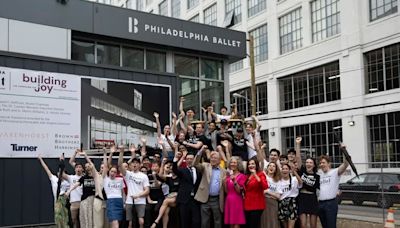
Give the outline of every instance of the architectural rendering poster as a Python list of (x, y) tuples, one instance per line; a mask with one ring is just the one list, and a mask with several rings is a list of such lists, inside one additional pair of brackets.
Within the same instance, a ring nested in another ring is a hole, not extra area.
[[(156, 127), (152, 113), (156, 111), (169, 118), (169, 87), (162, 87), (136, 84), (125, 81), (117, 81), (66, 74), (0, 67), (0, 157), (35, 157), (40, 154), (45, 157), (59, 157), (62, 152), (69, 156), (83, 144), (84, 149), (97, 149), (105, 147), (109, 147), (113, 144), (137, 144), (142, 136), (146, 137), (150, 146), (156, 143), (155, 135)], [(163, 119), (164, 124), (170, 120)]]

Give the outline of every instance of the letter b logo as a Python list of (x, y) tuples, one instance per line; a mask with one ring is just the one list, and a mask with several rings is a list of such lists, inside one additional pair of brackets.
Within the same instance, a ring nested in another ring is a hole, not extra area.
[(137, 18), (135, 18), (129, 17), (128, 25), (129, 33), (138, 33), (138, 22)]

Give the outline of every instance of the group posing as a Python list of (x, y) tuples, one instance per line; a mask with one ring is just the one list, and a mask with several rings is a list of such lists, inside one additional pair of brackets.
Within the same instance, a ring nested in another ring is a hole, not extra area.
[[(65, 173), (64, 156), (60, 158), (59, 168), (56, 175), (51, 172), (41, 157), (38, 158), (50, 179), (54, 197), (55, 222), (58, 227), (149, 227), (153, 228), (162, 227), (212, 227), (219, 228), (228, 226), (232, 228), (247, 227), (279, 228), (306, 227), (316, 228), (318, 216), (324, 228), (335, 228), (338, 208), (337, 197), (340, 178), (348, 166), (346, 159), (338, 168), (331, 168), (330, 158), (325, 155), (319, 156), (318, 165), (315, 158), (308, 157), (303, 161), (300, 151), (302, 137), (296, 137), (295, 147), (283, 154), (277, 149), (270, 149), (268, 159), (264, 151), (266, 146), (259, 137), (261, 126), (256, 117), (252, 115), (252, 121), (235, 128), (228, 124), (237, 117), (235, 108), (229, 116), (226, 107), (221, 108), (221, 114), (216, 114), (213, 110), (213, 104), (203, 109), (203, 121), (196, 121), (194, 109), (183, 111), (184, 99), (180, 99), (180, 115), (172, 114), (172, 124), (164, 126), (162, 132), (158, 113), (154, 113), (157, 126), (158, 143), (162, 152), (149, 155), (147, 150), (145, 137), (140, 140), (140, 148), (119, 146), (112, 146), (108, 153), (104, 150), (103, 161), (98, 171), (92, 161), (84, 151), (77, 150), (68, 163), (74, 167), (75, 174), (69, 175)], [(83, 165), (75, 162), (77, 156), (83, 156), (87, 162)], [(124, 162), (124, 153), (129, 150), (132, 158)], [(113, 155), (119, 153), (118, 163), (113, 164)], [(170, 218), (170, 214), (180, 220)]]

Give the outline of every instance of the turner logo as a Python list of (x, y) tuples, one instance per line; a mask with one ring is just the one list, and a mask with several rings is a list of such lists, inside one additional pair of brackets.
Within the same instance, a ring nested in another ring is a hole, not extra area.
[(22, 146), (15, 144), (10, 144), (12, 147), (12, 151), (36, 151), (36, 150), (38, 146)]
[(129, 33), (138, 33), (138, 19), (136, 18), (129, 17), (128, 20), (128, 29)]

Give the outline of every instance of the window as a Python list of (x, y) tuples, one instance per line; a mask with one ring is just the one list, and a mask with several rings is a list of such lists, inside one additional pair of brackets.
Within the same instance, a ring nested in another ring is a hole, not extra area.
[(297, 49), (301, 47), (302, 47), (302, 33), (301, 18), (302, 20), (301, 13), (301, 8), (299, 8), (279, 18), (279, 22), (280, 44), (280, 50), (281, 54)]
[(254, 58), (256, 63), (263, 62), (261, 61), (267, 60), (268, 56), (268, 47), (267, 30), (267, 26), (266, 24), (262, 26), (250, 32), (250, 33), (253, 37), (254, 41)]
[(185, 56), (179, 55), (175, 55), (175, 73), (182, 76), (187, 76), (198, 77), (199, 75), (199, 61), (197, 57)]
[(201, 94), (202, 100), (201, 98), (202, 106), (202, 107), (206, 107), (210, 105), (213, 102), (215, 102), (215, 110), (220, 110), (220, 109), (224, 104), (224, 84), (223, 82), (205, 81), (200, 81)]
[(179, 18), (180, 16), (180, 0), (171, 0), (171, 16), (175, 18)]
[(241, 0), (225, 0), (225, 17), (228, 16), (229, 13), (233, 11), (234, 12), (233, 16), (233, 24), (236, 24), (241, 22)]
[(281, 102), (281, 110), (286, 110), (332, 101), (340, 99), (340, 85), (339, 62), (334, 62), (308, 70), (300, 72), (288, 77), (279, 80), (280, 84)]
[(150, 51), (146, 51), (146, 69), (151, 70), (162, 72), (165, 72), (166, 70), (166, 54), (162, 52)]
[(204, 24), (212, 25), (217, 26), (217, 4), (213, 4), (213, 5), (204, 10)]
[(262, 11), (266, 9), (266, 0), (248, 0), (248, 17), (249, 17), (253, 16)]
[(73, 60), (82, 61), (90, 63), (95, 63), (95, 56), (94, 58), (95, 49), (94, 51), (95, 46), (94, 42), (90, 41), (86, 41), (72, 40), (71, 55), (71, 59)]
[(231, 73), (237, 71), (241, 69), (243, 69), (243, 60), (240, 60), (236, 62), (230, 64), (230, 71)]
[(370, 158), (370, 162), (372, 162), (372, 168), (396, 168), (400, 167), (400, 112), (393, 112), (390, 113), (375, 115), (368, 117), (369, 122)]
[(203, 58), (201, 61), (201, 77), (204, 78), (218, 80), (223, 80), (223, 66), (222, 61), (220, 61), (208, 59)]
[(373, 21), (386, 16), (397, 12), (398, 10), (397, 1), (399, 0), (370, 0), (370, 21)]
[(236, 104), (237, 108), (237, 111), (240, 118), (245, 118), (251, 116), (251, 89), (248, 87), (243, 89), (231, 92), (231, 101), (232, 101)]
[(400, 42), (386, 47), (371, 51), (364, 54), (366, 62), (365, 70), (366, 68), (367, 93), (371, 93), (375, 92), (388, 90), (392, 89), (399, 88), (400, 72)]
[(267, 82), (263, 83), (256, 85), (257, 91), (257, 107), (256, 111), (259, 112), (256, 114), (260, 115), (267, 114), (268, 112), (268, 108), (267, 89)]
[(322, 155), (330, 155), (334, 168), (341, 164), (342, 160), (342, 155), (339, 150), (338, 144), (335, 140), (334, 133), (338, 135), (339, 140), (342, 140), (342, 135), (341, 128), (334, 130), (336, 128), (342, 125), (342, 120), (334, 120), (331, 121), (315, 123), (282, 128), (283, 151), (286, 151), (291, 148), (294, 148), (295, 144), (295, 139), (298, 135), (302, 137), (301, 147), (305, 157), (309, 156), (314, 157), (318, 157)]
[(101, 44), (97, 43), (99, 44), (96, 44), (97, 58), (97, 64), (103, 64), (120, 66), (120, 47), (115, 45)]
[(197, 6), (199, 4), (199, 0), (188, 0), (187, 3), (187, 8), (190, 9)]
[(194, 110), (196, 114), (196, 118), (200, 117), (199, 113), (201, 113), (200, 107), (199, 90), (199, 80), (186, 78), (180, 78), (180, 96), (184, 96), (185, 100), (183, 109), (186, 110), (190, 109)]
[[(237, 105), (238, 114), (242, 116), (243, 117), (247, 117), (251, 116), (251, 89), (252, 88), (248, 87), (243, 89), (231, 92), (231, 102), (236, 103)], [(267, 83), (265, 82), (266, 83), (257, 84), (256, 87), (256, 114), (259, 115), (267, 114), (268, 113), (267, 92)]]
[(137, 69), (144, 69), (144, 50), (136, 48), (126, 47), (122, 47), (122, 66), (127, 67), (129, 67)]
[(311, 7), (312, 29), (312, 36), (313, 42), (315, 42), (334, 35), (340, 33), (340, 12), (338, 6), (339, 0), (315, 0), (311, 2)]
[(199, 14), (196, 15), (190, 19), (189, 20), (189, 21), (199, 23), (200, 21)]
[(168, 16), (168, 2), (169, 1), (166, 0), (162, 1), (159, 5), (159, 15)]
[(145, 0), (137, 0), (136, 3), (136, 10), (141, 11), (145, 10), (144, 9), (143, 1)]

